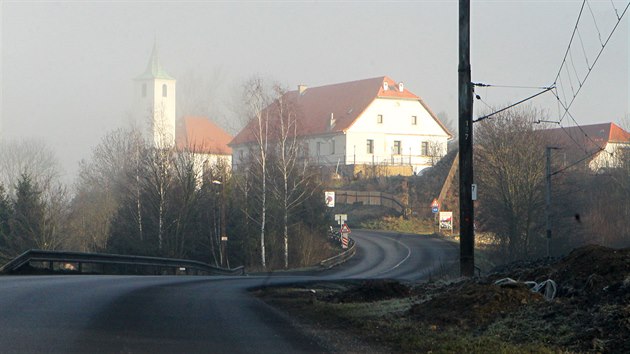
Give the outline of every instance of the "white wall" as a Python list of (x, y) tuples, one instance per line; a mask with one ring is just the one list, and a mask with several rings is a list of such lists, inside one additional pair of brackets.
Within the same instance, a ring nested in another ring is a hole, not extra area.
[[(302, 139), (308, 150), (311, 161), (323, 165), (364, 164), (379, 163), (396, 164), (412, 164), (416, 173), (430, 166), (436, 158), (422, 154), (422, 142), (437, 144), (441, 148), (440, 155), (446, 155), (448, 135), (421, 104), (416, 100), (376, 99), (346, 132), (327, 133), (315, 136), (307, 136)], [(243, 151), (244, 159), (247, 155), (247, 145), (233, 146), (233, 162), (238, 169), (240, 152)], [(400, 141), (402, 148), (401, 155), (392, 155), (392, 149), (395, 141)], [(367, 154), (367, 139), (374, 139), (374, 154)], [(383, 114), (383, 124), (377, 124), (377, 114)], [(416, 124), (412, 124), (412, 115), (417, 117)], [(333, 141), (335, 146), (334, 154), (332, 149)]]
[[(347, 151), (353, 151), (356, 145), (356, 163), (377, 163), (412, 164), (416, 173), (431, 165), (432, 157), (422, 154), (422, 142), (429, 142), (430, 146), (436, 143), (440, 150), (440, 155), (445, 155), (448, 135), (423, 106), (416, 100), (378, 99), (372, 103), (355, 123), (347, 132)], [(367, 154), (367, 139), (374, 139), (374, 154)], [(401, 154), (394, 154), (394, 141), (401, 141)], [(383, 115), (383, 123), (379, 124), (377, 120), (378, 115)], [(412, 120), (412, 116), (416, 116), (416, 125)], [(431, 147), (428, 155), (431, 155)]]
[[(175, 140), (176, 112), (176, 80), (170, 80), (156, 79), (154, 80), (136, 80), (134, 87), (134, 97), (136, 102), (134, 111), (134, 123), (142, 133), (145, 139), (155, 147), (173, 147)], [(167, 97), (162, 97), (162, 85), (167, 84)], [(146, 96), (143, 96), (143, 85), (146, 85)]]

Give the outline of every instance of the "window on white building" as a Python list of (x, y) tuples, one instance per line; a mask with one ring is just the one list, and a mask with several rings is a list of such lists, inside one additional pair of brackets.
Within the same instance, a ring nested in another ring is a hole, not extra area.
[(429, 142), (425, 141), (421, 142), (421, 155), (424, 156), (428, 156), (429, 154)]
[(377, 124), (382, 124), (383, 122), (383, 116), (384, 115), (380, 114), (378, 115), (377, 116)]
[(374, 152), (374, 140), (372, 139), (368, 139), (367, 142), (367, 153), (369, 154), (373, 154)]
[(411, 119), (411, 124), (413, 125), (417, 125), (417, 116), (412, 116)]
[(400, 155), (402, 152), (402, 150), (401, 141), (394, 141), (393, 153), (396, 155)]
[(162, 97), (167, 97), (167, 86), (168, 85), (164, 84), (162, 86)]
[(147, 85), (148, 84), (144, 83), (142, 85), (142, 96), (143, 98), (147, 96)]

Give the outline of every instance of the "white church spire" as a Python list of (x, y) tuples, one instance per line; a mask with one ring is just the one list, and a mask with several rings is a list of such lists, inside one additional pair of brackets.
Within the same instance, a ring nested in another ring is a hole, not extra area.
[(175, 143), (176, 109), (176, 80), (167, 73), (160, 65), (156, 43), (154, 43), (151, 55), (145, 72), (135, 79), (136, 84), (135, 87), (137, 105), (136, 116), (137, 122), (145, 137), (155, 148), (171, 148)]

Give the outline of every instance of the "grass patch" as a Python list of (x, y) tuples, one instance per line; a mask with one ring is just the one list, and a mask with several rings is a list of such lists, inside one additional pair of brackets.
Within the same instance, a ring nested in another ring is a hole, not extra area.
[(360, 223), (360, 228), (375, 230), (380, 230), (393, 231), (402, 233), (425, 234), (432, 234), (437, 231), (434, 220), (426, 219), (410, 218), (406, 219), (402, 217), (390, 216), (386, 216), (378, 219), (367, 220)]

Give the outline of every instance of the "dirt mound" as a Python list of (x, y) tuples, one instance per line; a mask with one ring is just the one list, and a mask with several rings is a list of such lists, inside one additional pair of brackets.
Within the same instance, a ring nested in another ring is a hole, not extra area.
[(406, 297), (411, 294), (411, 287), (396, 281), (377, 279), (378, 280), (367, 280), (342, 292), (337, 293), (329, 297), (327, 301), (338, 303), (366, 302), (370, 302)]
[(561, 284), (561, 291), (560, 295), (567, 296), (587, 296), (591, 297), (595, 294), (605, 294), (613, 290), (617, 290), (629, 286), (630, 280), (630, 249), (617, 250), (595, 245), (591, 245), (577, 249), (572, 252), (553, 267), (553, 271), (550, 276), (556, 278)]
[[(484, 279), (461, 281), (441, 286), (429, 285), (419, 286), (413, 293), (425, 294), (425, 300), (412, 306), (408, 313), (409, 317), (432, 328), (455, 326), (468, 329), (478, 333), (489, 333), (494, 337), (509, 338), (514, 342), (527, 343), (538, 338), (545, 338), (543, 342), (574, 351), (588, 351), (618, 353), (630, 353), (630, 249), (613, 249), (600, 246), (590, 245), (575, 250), (560, 260), (542, 260), (513, 263)], [(547, 302), (542, 295), (532, 292), (524, 281), (540, 282), (551, 278), (557, 285), (556, 298)], [(518, 283), (510, 283), (500, 286), (494, 284), (497, 279), (514, 278)], [(556, 331), (553, 337), (549, 337), (549, 331)]]
[(453, 287), (444, 292), (440, 292), (428, 301), (413, 306), (409, 311), (410, 316), (430, 321), (432, 325), (443, 325), (447, 324), (479, 329), (485, 326), (498, 317), (513, 312), (530, 304), (544, 301), (543, 295), (530, 291), (528, 287), (523, 284), (518, 284), (507, 286), (501, 286), (489, 284), (482, 284), (472, 281), (468, 281)]

